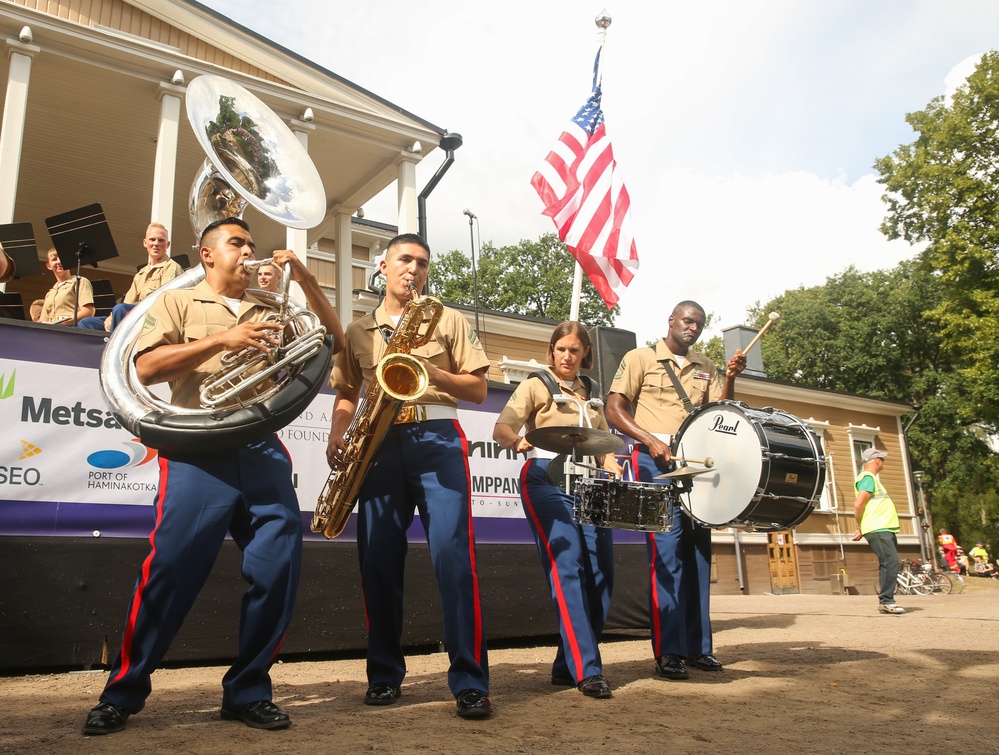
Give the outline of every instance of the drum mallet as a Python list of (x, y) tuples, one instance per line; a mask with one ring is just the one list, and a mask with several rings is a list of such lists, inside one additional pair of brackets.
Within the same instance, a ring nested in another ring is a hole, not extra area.
[(780, 315), (776, 312), (770, 312), (768, 321), (767, 321), (756, 335), (742, 352), (744, 356), (757, 342), (771, 325), (775, 322), (780, 319)]
[(686, 466), (688, 463), (701, 464), (707, 468), (713, 468), (715, 463), (714, 457), (707, 457), (704, 459), (697, 459), (680, 456), (678, 461), (682, 462), (681, 466)]

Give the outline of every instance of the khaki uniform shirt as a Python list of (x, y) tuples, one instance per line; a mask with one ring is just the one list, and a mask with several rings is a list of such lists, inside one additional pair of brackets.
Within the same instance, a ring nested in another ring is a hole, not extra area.
[[(529, 378), (519, 384), (498, 417), (497, 422), (508, 425), (517, 433), (524, 426), (525, 433), (541, 427), (556, 426), (580, 426), (578, 405), (566, 403), (555, 403), (548, 389), (540, 379)], [(585, 403), (589, 398), (584, 385), (578, 375), (571, 385), (560, 380), (549, 367), (547, 370), (556, 381), (563, 393), (574, 397)], [(609, 430), (604, 413), (597, 408), (587, 405), (585, 408), (591, 427), (603, 430)]]
[(633, 409), (635, 422), (647, 432), (674, 435), (688, 415), (665, 369), (657, 360), (668, 359), (684, 390), (695, 407), (721, 399), (724, 386), (713, 362), (703, 354), (689, 350), (682, 368), (661, 338), (655, 348), (637, 348), (624, 355), (609, 390), (613, 393), (619, 393), (629, 400)]
[(142, 301), (147, 296), (167, 282), (182, 274), (183, 270), (177, 262), (168, 258), (153, 266), (146, 265), (138, 271), (134, 277), (130, 287), (124, 297), (123, 302), (127, 304), (135, 304)]
[[(345, 330), (346, 344), (344, 351), (336, 357), (329, 385), (335, 389), (360, 394), (363, 387), (373, 379), (375, 367), (385, 353), (387, 344), (378, 326), (384, 326), (390, 330), (395, 327), (382, 302), (373, 313), (351, 323)], [(445, 307), (431, 340), (424, 346), (412, 350), (411, 354), (427, 358), (435, 367), (454, 374), (471, 373), (489, 366), (489, 362), (476, 335), (462, 315), (455, 310)], [(421, 405), (437, 405), (457, 407), (457, 399), (431, 385), (421, 398), (411, 403)]]
[[(50, 323), (65, 318), (72, 318), (77, 308), (94, 304), (94, 299), (91, 282), (85, 277), (80, 278), (81, 283), (78, 302), (75, 298), (75, 288), (77, 277), (72, 275), (67, 281), (57, 283), (46, 293), (40, 319), (41, 323)], [(78, 307), (73, 307), (75, 302)]]
[[(260, 320), (274, 308), (247, 292), (241, 300), (238, 318), (206, 281), (202, 281), (193, 288), (167, 291), (158, 297), (148, 311), (136, 345), (136, 356), (160, 345), (187, 343), (227, 330), (243, 322)], [(200, 385), (207, 378), (220, 370), (222, 366), (221, 359), (224, 352), (220, 352), (204, 362), (186, 376), (171, 382), (171, 403), (188, 408), (200, 408)]]

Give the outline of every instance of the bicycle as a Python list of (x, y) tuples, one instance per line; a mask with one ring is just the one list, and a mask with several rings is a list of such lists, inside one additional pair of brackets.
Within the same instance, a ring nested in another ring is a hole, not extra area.
[(932, 586), (934, 592), (939, 592), (943, 594), (949, 594), (955, 591), (959, 593), (963, 592), (965, 585), (963, 575), (948, 570), (934, 571), (931, 563), (924, 563), (920, 566), (919, 562), (914, 561), (911, 566), (921, 568), (928, 584)]
[(927, 583), (932, 587), (931, 592), (938, 592), (944, 594), (948, 594), (952, 592), (954, 584), (950, 577), (945, 573), (928, 571), (924, 573)]
[[(897, 577), (897, 590), (906, 595), (930, 595), (936, 590), (936, 579), (931, 579), (928, 573), (921, 571), (913, 571), (913, 566), (919, 566), (915, 562), (908, 560), (902, 560)], [(880, 594), (880, 578), (877, 583), (877, 590)], [(941, 583), (940, 590), (945, 589)]]

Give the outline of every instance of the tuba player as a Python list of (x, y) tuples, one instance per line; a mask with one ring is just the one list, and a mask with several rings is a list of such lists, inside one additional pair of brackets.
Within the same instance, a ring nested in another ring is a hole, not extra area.
[[(122, 643), (97, 706), (90, 711), (82, 732), (87, 735), (111, 734), (123, 730), (130, 715), (140, 712), (151, 689), (151, 675), (163, 658), (208, 575), (228, 532), (243, 553), (242, 572), (250, 586), (243, 597), (237, 658), (222, 680), (221, 719), (241, 721), (254, 729), (280, 729), (291, 725), (290, 717), (273, 703), (269, 672), (290, 621), (300, 573), (302, 519), (291, 475), (291, 460), (274, 434), (232, 450), (208, 454), (159, 453), (160, 474), (150, 552), (143, 563), (127, 612)], [(199, 387), (205, 376), (220, 370), (222, 354), (248, 347), (266, 352), (276, 344), (275, 332), (283, 326), (260, 320), (272, 310), (270, 305), (246, 293), (251, 277), (243, 263), (253, 258), (254, 246), (246, 223), (233, 217), (210, 224), (202, 234), (199, 252), (206, 278), (194, 288), (165, 291), (150, 307), (136, 347), (135, 368), (144, 385), (170, 381), (172, 403), (197, 408)], [(326, 323), (337, 318), (314, 277), (290, 250), (282, 250), (274, 258), (291, 265), (293, 279), (301, 283), (309, 304)], [(337, 325), (333, 333), (333, 353), (343, 348), (343, 334)]]

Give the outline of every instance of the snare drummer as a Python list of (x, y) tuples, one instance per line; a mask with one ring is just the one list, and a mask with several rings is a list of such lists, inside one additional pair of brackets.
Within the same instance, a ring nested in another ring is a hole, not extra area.
[[(681, 301), (668, 319), (668, 333), (652, 348), (637, 348), (625, 354), (611, 385), (607, 403), (607, 417), (611, 425), (637, 441), (631, 458), (637, 481), (658, 482), (654, 477), (667, 471), (671, 457), (670, 442), (688, 414), (684, 404), (662, 362), (668, 362), (693, 407), (734, 396), (734, 380), (745, 369), (745, 357), (739, 350), (727, 363), (724, 387), (710, 358), (689, 348), (699, 339), (706, 320), (704, 308), (692, 301)], [(694, 523), (685, 513), (677, 512), (671, 532), (648, 533), (647, 548), (655, 580), (650, 586), (651, 639), (656, 660), (656, 674), (667, 679), (687, 679), (686, 659), (702, 670), (718, 671), (723, 665), (714, 657), (709, 613), (711, 549), (710, 530)]]
[[(521, 496), (529, 524), (535, 536), (541, 562), (552, 593), (561, 634), (550, 678), (553, 685), (576, 686), (586, 697), (611, 698), (610, 687), (603, 674), (598, 644), (610, 605), (613, 577), (613, 546), (611, 530), (576, 523), (573, 518), (573, 497), (546, 479), (554, 454), (535, 449), (518, 431), (553, 426), (579, 426), (579, 405), (554, 402), (550, 390), (539, 377), (530, 377), (517, 387), (496, 422), (493, 437), (502, 447), (518, 452), (532, 452), (521, 471)], [(547, 371), (555, 380), (560, 391), (585, 403), (598, 388), (578, 375), (579, 370), (593, 365), (589, 335), (581, 323), (568, 321), (557, 326), (550, 339)], [(594, 458), (608, 473), (619, 477), (623, 471), (612, 453)], [(585, 406), (591, 427), (607, 431), (607, 422), (599, 407)]]

